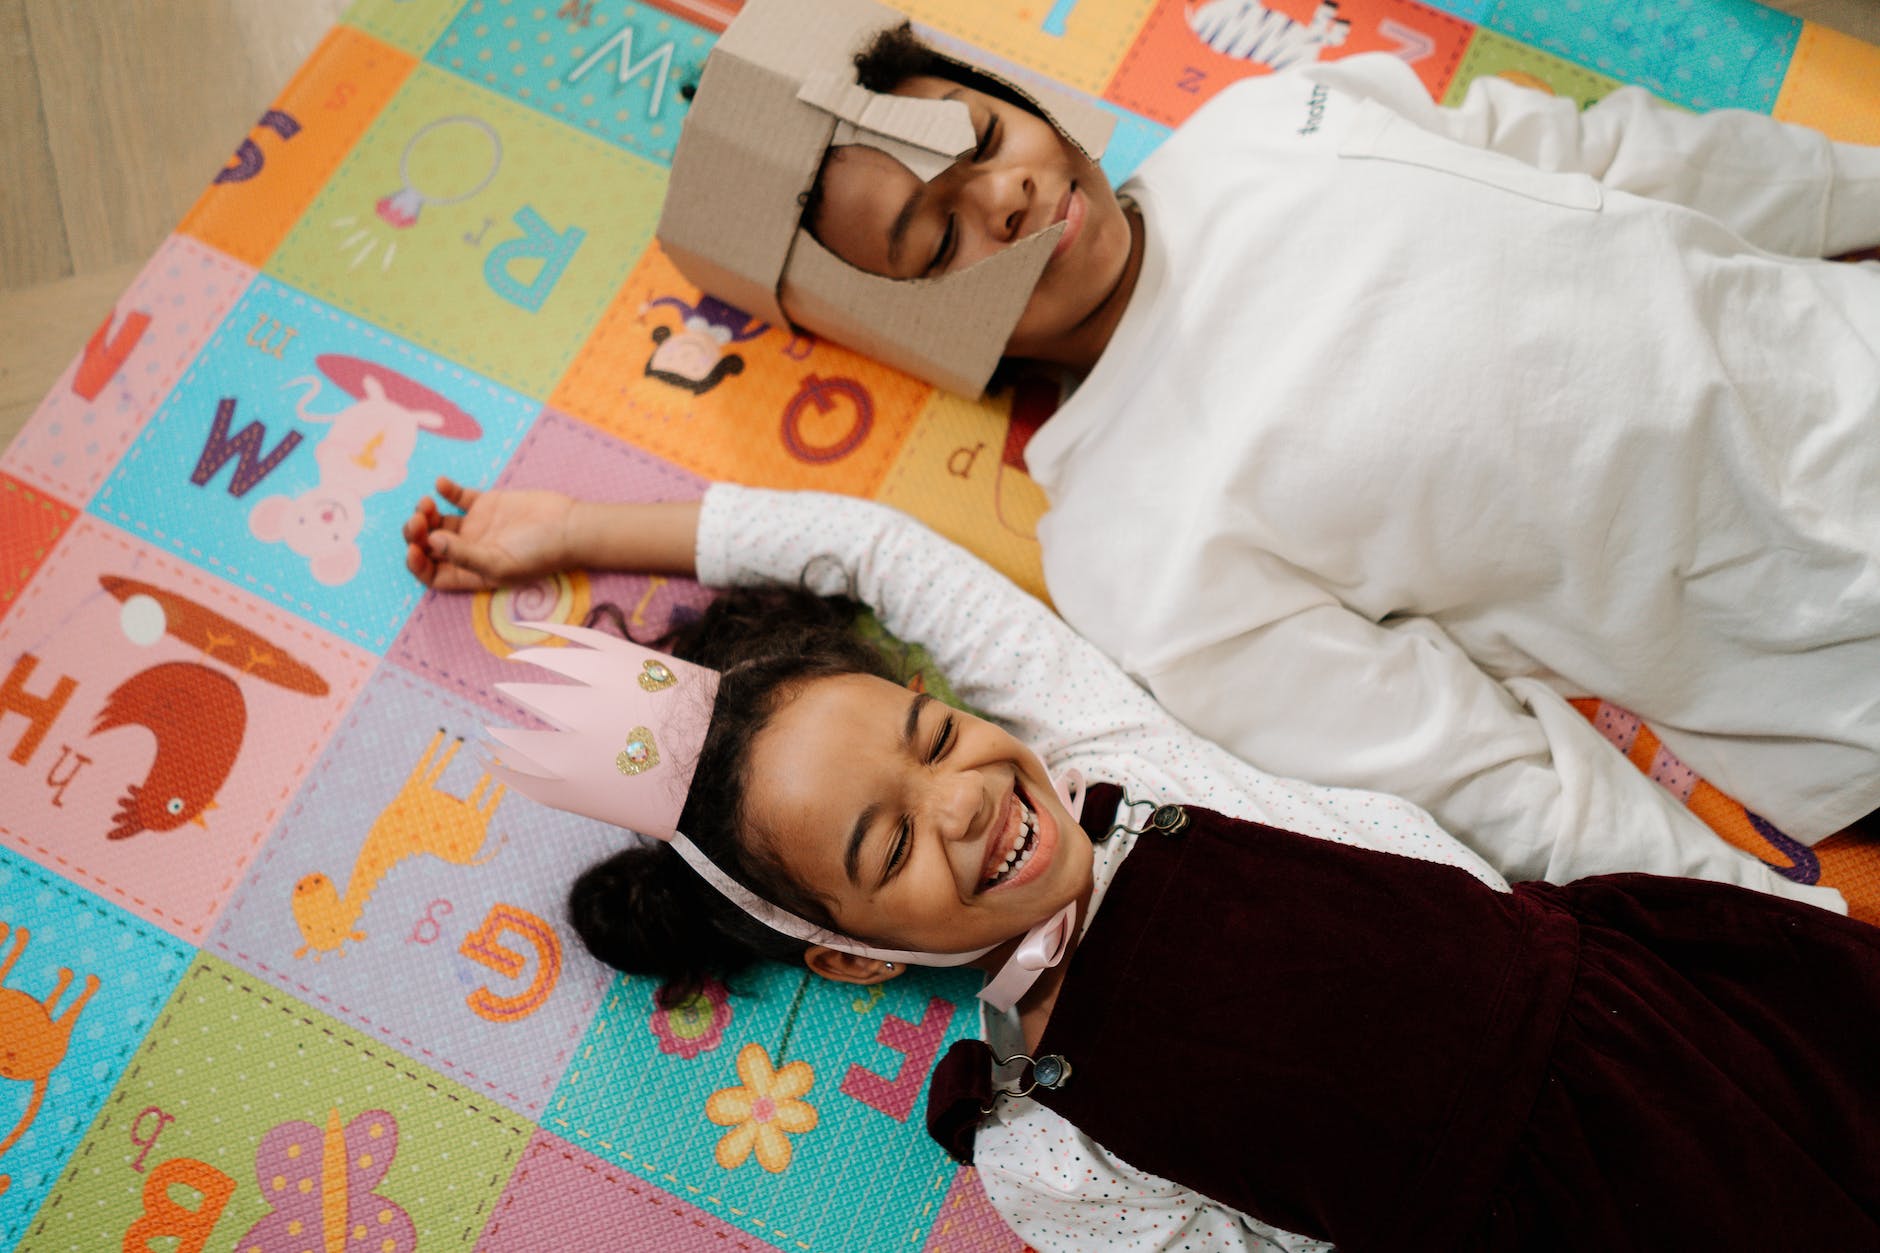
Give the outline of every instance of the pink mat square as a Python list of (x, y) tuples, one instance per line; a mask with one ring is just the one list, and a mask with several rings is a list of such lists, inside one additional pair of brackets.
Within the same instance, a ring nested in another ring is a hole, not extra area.
[(772, 1253), (772, 1246), (732, 1227), (704, 1211), (545, 1132), (539, 1132), (529, 1144), (477, 1246), (479, 1253), (535, 1253), (539, 1250), (606, 1249), (616, 1253)]
[(199, 941), (374, 664), (367, 654), (89, 517), (80, 517), (54, 550), (0, 624), (0, 842), (188, 941)]
[(169, 237), (114, 306), (96, 338), (67, 366), (25, 427), (0, 458), (1, 468), (80, 507), (88, 503), (110, 470), (255, 275), (252, 269), (203, 244), (180, 234)]

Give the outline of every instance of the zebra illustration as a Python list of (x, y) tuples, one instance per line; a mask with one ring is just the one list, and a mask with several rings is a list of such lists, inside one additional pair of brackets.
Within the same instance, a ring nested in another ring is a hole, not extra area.
[(1325, 0), (1317, 6), (1309, 23), (1266, 8), (1259, 0), (1205, 0), (1189, 4), (1187, 18), (1196, 36), (1215, 51), (1223, 55), (1259, 63), (1277, 71), (1299, 62), (1317, 59), (1321, 49), (1342, 46), (1349, 35), (1350, 22), (1339, 18), (1336, 0)]

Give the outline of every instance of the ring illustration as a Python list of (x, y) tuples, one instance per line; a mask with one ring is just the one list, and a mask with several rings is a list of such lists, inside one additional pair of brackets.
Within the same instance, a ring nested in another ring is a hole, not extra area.
[[(423, 205), (448, 205), (469, 199), (484, 189), (500, 169), (503, 156), (502, 142), (496, 130), (483, 119), (466, 115), (453, 115), (434, 120), (419, 128), (406, 143), (399, 160), (400, 190), (381, 198), (376, 205), (379, 216), (393, 226), (402, 229), (416, 224)], [(479, 180), (467, 189), (455, 194), (432, 194), (415, 187), (410, 169), (412, 154), (420, 140), (430, 132), (453, 125), (470, 127), (482, 133), (492, 147), (488, 167)]]

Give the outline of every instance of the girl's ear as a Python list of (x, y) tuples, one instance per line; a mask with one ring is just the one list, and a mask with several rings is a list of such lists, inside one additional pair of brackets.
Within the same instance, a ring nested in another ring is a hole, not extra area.
[(900, 976), (907, 969), (904, 965), (856, 955), (819, 945), (812, 945), (805, 951), (803, 959), (806, 966), (822, 978), (837, 982), (858, 985), (875, 985)]

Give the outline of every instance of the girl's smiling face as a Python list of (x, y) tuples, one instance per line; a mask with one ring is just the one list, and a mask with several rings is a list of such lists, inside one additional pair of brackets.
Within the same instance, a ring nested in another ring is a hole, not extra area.
[(899, 279), (936, 277), (966, 268), (1060, 221), (1067, 225), (1007, 345), (1007, 354), (1086, 366), (1093, 362), (1127, 299), (1134, 239), (1130, 222), (1101, 169), (1044, 118), (1014, 104), (944, 78), (915, 75), (894, 88), (898, 96), (962, 101), (968, 108), (979, 145), (928, 183), (880, 149), (853, 145), (831, 149), (820, 178), (818, 207), (806, 225), (822, 244), (850, 264), (869, 272)]
[(963, 951), (1011, 941), (1090, 890), (1092, 843), (1063, 807), (1038, 757), (1000, 728), (874, 676), (848, 675), (809, 681), (787, 699), (751, 744), (745, 817), (796, 882), (823, 899), (845, 933), (883, 945), (937, 952)]

